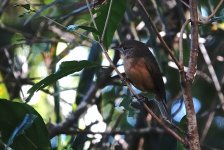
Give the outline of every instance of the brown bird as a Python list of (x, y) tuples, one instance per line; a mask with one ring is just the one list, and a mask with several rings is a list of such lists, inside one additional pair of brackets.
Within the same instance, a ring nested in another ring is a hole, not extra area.
[[(159, 108), (162, 114), (162, 116), (168, 119), (168, 112), (166, 104), (166, 97), (165, 86), (162, 78), (162, 74), (160, 70), (159, 66), (155, 58), (151, 52), (145, 44), (141, 42), (133, 40), (128, 40), (124, 42), (119, 46), (119, 47), (115, 49), (120, 51), (123, 62), (125, 73), (127, 78), (135, 87), (144, 92), (151, 92), (155, 93), (156, 97), (155, 97), (158, 102), (160, 103)], [(161, 106), (162, 103), (162, 108)]]

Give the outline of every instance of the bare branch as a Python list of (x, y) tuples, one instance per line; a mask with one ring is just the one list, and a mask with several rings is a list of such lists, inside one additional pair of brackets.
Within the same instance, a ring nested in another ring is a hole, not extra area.
[(189, 64), (189, 68), (186, 74), (185, 73), (182, 69), (180, 72), (182, 89), (183, 93), (184, 101), (186, 109), (187, 117), (187, 122), (189, 147), (190, 150), (199, 150), (201, 149), (200, 145), (198, 132), (197, 125), (196, 115), (193, 102), (191, 90), (192, 81), (196, 72), (197, 61), (198, 53), (198, 24), (197, 26), (198, 20), (197, 5), (195, 0), (190, 0), (189, 2), (190, 6), (190, 10), (191, 28), (191, 47)]

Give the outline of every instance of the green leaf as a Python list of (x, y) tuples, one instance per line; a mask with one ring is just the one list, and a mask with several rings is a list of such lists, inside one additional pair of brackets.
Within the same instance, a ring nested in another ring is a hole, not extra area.
[[(103, 41), (107, 49), (110, 44), (111, 44), (113, 37), (114, 33), (123, 17), (126, 9), (127, 1), (128, 0), (113, 0), (112, 7), (111, 5), (111, 10), (107, 26), (105, 34)], [(104, 5), (103, 5), (98, 9), (94, 12), (97, 14), (96, 20), (95, 18), (97, 28), (100, 33), (101, 37), (102, 35), (109, 8), (110, 2), (109, 2)]]
[(14, 6), (22, 7), (27, 10), (32, 10), (30, 8), (30, 4), (25, 4), (21, 5), (16, 5)]
[[(43, 120), (39, 114), (30, 106), (26, 104), (22, 103), (14, 102), (2, 99), (0, 99), (0, 125), (1, 137), (1, 141), (6, 144), (11, 142), (13, 144), (10, 147), (17, 150), (32, 149), (36, 149), (47, 150), (51, 149), (49, 136), (48, 133), (46, 126)], [(26, 118), (27, 115), (31, 117)]]
[(177, 150), (186, 150), (186, 149), (182, 143), (178, 141), (177, 142)]
[(30, 114), (26, 114), (23, 120), (19, 126), (15, 128), (14, 132), (12, 134), (9, 139), (7, 143), (7, 146), (10, 146), (12, 144), (16, 137), (24, 133), (26, 130), (27, 129), (32, 125), (34, 121), (37, 117), (36, 115)]
[(66, 30), (70, 31), (74, 31), (80, 28), (87, 31), (94, 33), (98, 35), (100, 35), (99, 30), (98, 32), (95, 28), (86, 26), (83, 26), (79, 25), (81, 26), (77, 25), (70, 25), (66, 27)]
[(34, 93), (40, 89), (44, 88), (49, 85), (66, 76), (75, 72), (81, 71), (82, 69), (86, 68), (97, 67), (98, 65), (97, 63), (84, 60), (80, 61), (68, 61), (62, 62), (57, 72), (48, 76), (39, 82), (34, 85), (33, 86), (33, 87), (29, 89), (28, 93), (30, 93), (29, 97), (25, 100), (28, 102), (31, 98)]
[(123, 98), (122, 103), (121, 101), (120, 106), (122, 106), (126, 109), (128, 109), (132, 100), (131, 97), (125, 95)]

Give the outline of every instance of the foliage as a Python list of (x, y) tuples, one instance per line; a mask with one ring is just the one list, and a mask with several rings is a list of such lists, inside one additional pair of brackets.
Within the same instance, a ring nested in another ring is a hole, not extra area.
[[(7, 147), (12, 147), (10, 148), (21, 150), (25, 147), (28, 149), (41, 149), (45, 150), (50, 149), (50, 144), (48, 132), (46, 126), (41, 117), (32, 107), (28, 105), (23, 103), (13, 102), (7, 100), (1, 99), (0, 102), (0, 117), (1, 117), (0, 121), (1, 139), (1, 143), (6, 143)], [(2, 144), (0, 149), (4, 149)]]
[[(184, 145), (171, 135), (167, 134), (161, 126), (153, 119), (142, 110), (141, 103), (133, 101), (134, 97), (120, 79), (106, 59), (103, 54), (108, 54), (116, 66), (120, 69), (121, 65), (118, 52), (110, 49), (117, 46), (120, 42), (129, 39), (135, 39), (143, 42), (151, 48), (159, 63), (166, 82), (166, 91), (169, 109), (173, 117), (173, 123), (184, 131), (179, 135), (186, 136), (187, 126), (181, 88), (179, 71), (162, 44), (157, 38), (154, 29), (150, 26), (149, 19), (140, 6), (138, 1), (124, 0), (107, 0), (89, 1), (90, 5), (83, 1), (41, 0), (25, 1), (3, 0), (0, 6), (0, 89), (0, 144), (1, 150), (6, 146), (15, 149), (127, 149), (136, 149), (140, 147), (144, 149), (185, 149)], [(197, 71), (191, 89), (197, 115), (198, 129), (201, 140), (202, 149), (223, 149), (224, 116), (223, 110), (224, 76), (223, 66), (224, 59), (223, 20), (224, 12), (223, 3), (219, 6), (221, 1), (215, 0), (198, 1), (199, 23), (199, 54), (197, 60)], [(175, 57), (179, 60), (180, 48), (179, 50), (180, 31), (183, 24), (189, 17), (188, 1), (169, 0), (147, 1), (141, 0), (160, 34), (171, 49)], [(186, 68), (190, 60), (191, 34), (190, 36), (191, 25), (187, 24), (183, 34), (183, 63)], [(160, 117), (159, 109), (153, 101), (147, 101), (151, 109)], [(217, 6), (217, 12), (207, 21), (206, 17), (214, 11)], [(147, 98), (151, 99), (155, 96), (150, 93)], [(44, 122), (42, 118), (47, 118)]]

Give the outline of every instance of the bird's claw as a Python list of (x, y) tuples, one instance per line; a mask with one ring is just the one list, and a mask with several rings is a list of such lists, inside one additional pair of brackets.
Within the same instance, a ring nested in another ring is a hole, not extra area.
[(134, 95), (132, 96), (138, 100), (132, 100), (131, 105), (133, 107), (138, 109), (142, 108), (142, 104), (146, 102), (148, 99), (148, 98), (141, 95), (135, 96), (137, 95)]

